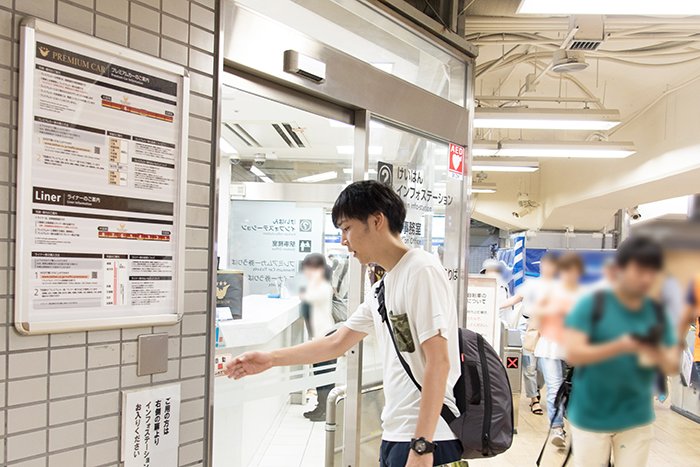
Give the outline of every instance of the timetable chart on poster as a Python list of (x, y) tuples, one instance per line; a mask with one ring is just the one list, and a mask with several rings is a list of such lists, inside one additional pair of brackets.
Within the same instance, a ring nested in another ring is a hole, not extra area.
[(22, 251), (18, 251), (18, 259), (26, 273), (28, 298), (22, 303), (24, 318), (31, 322), (81, 321), (119, 318), (123, 324), (130, 317), (178, 314), (178, 293), (177, 266), (182, 244), (180, 211), (184, 200), (182, 191), (183, 163), (183, 81), (186, 77), (122, 56), (37, 30), (33, 41), (25, 40), (22, 72), (32, 77), (25, 82), (23, 93), (21, 221), (20, 231), (24, 233)]

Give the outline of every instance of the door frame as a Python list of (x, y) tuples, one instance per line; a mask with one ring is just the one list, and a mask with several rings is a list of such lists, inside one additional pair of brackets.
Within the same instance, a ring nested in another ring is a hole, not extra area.
[[(220, 83), (269, 99), (329, 118), (354, 125), (354, 153), (352, 163), (352, 181), (369, 179), (369, 157), (370, 121), (377, 117), (396, 126), (429, 138), (458, 144), (467, 148), (466, 173), (471, 174), (471, 147), (473, 104), (473, 73), (474, 59), (465, 55), (460, 57), (466, 63), (465, 90), (465, 106), (462, 107), (392, 75), (381, 71), (369, 64), (311, 39), (296, 31), (298, 52), (323, 59), (328, 71), (328, 79), (320, 85), (284, 71), (281, 58), (289, 47), (287, 43), (267, 41), (266, 46), (271, 49), (257, 57), (240, 44), (257, 40), (252, 36), (243, 41), (232, 28), (236, 15), (256, 24), (245, 28), (247, 34), (270, 34), (271, 28), (279, 28), (284, 26), (227, 1), (224, 12), (225, 31), (233, 33), (224, 38), (224, 65)], [(347, 353), (347, 366), (343, 466), (354, 467), (359, 465), (360, 447), (362, 370), (362, 342)], [(467, 175), (459, 188), (460, 202), (458, 217), (447, 234), (458, 246), (459, 279), (457, 295), (460, 323), (464, 326), (466, 318), (466, 302), (468, 237), (471, 176)], [(355, 310), (363, 298), (363, 268), (354, 260), (349, 271), (350, 287), (348, 309)], [(215, 323), (213, 312), (209, 324), (213, 330)], [(213, 352), (208, 366), (213, 369)], [(215, 301), (212, 296), (211, 310), (215, 309)], [(214, 197), (216, 206), (218, 212), (218, 197)], [(212, 394), (210, 411), (214, 403)], [(210, 376), (213, 388), (213, 372)]]

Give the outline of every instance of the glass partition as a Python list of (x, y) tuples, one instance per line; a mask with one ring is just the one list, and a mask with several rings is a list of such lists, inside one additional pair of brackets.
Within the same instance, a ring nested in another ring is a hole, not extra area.
[(466, 65), (464, 61), (411, 30), (362, 2), (355, 0), (336, 0), (320, 2), (316, 0), (275, 0), (262, 2), (258, 0), (237, 0), (237, 2), (295, 29), (302, 32), (309, 37), (352, 56), (460, 106), (465, 105), (466, 85)]
[[(462, 176), (450, 172), (450, 157), (455, 157), (451, 152), (449, 143), (431, 138), (375, 118), (371, 120), (369, 127), (369, 177), (391, 185), (404, 201), (407, 211), (402, 237), (407, 245), (428, 251), (438, 257), (448, 273), (456, 300), (459, 296), (459, 259), (464, 240), (458, 231), (462, 218)], [(382, 359), (374, 339), (370, 336), (365, 341), (363, 360), (363, 386), (381, 381)], [(454, 159), (452, 166), (459, 166)]]
[[(332, 332), (347, 315), (349, 256), (330, 220), (330, 210), (338, 194), (350, 181), (354, 139), (353, 126), (224, 85), (222, 96), (220, 183), (217, 289), (217, 365), (223, 365), (231, 358), (250, 350), (268, 350), (294, 345)], [(326, 398), (334, 385), (344, 385), (346, 372), (342, 359), (320, 365), (276, 369), (237, 381), (215, 377), (214, 451), (213, 466), (218, 467), (261, 465), (321, 465), (324, 453), (323, 423)], [(320, 409), (307, 417), (318, 402)]]

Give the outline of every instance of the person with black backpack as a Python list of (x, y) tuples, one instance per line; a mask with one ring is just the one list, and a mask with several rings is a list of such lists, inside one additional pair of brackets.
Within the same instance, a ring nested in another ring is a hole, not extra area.
[(646, 466), (652, 438), (653, 408), (653, 389), (659, 371), (668, 374), (676, 372), (680, 361), (674, 328), (662, 308), (647, 297), (663, 265), (663, 252), (659, 244), (648, 237), (631, 237), (621, 244), (616, 254), (616, 275), (611, 289), (599, 291), (582, 299), (566, 318), (565, 343), (567, 362), (574, 366), (567, 409), (567, 415), (571, 428), (573, 458), (576, 467), (609, 466), (612, 452), (615, 467), (641, 467)]
[[(400, 239), (406, 215), (404, 203), (392, 187), (375, 181), (351, 183), (339, 196), (332, 211), (333, 223), (342, 230), (342, 243), (361, 264), (377, 263), (387, 271), (382, 280), (376, 284), (373, 299), (363, 305), (333, 334), (298, 346), (269, 352), (248, 352), (234, 359), (226, 366), (226, 375), (236, 379), (262, 372), (274, 366), (298, 365), (332, 360), (346, 352), (371, 332), (376, 332), (384, 361), (384, 382), (385, 406), (382, 416), (384, 432), (380, 455), (380, 465), (390, 467), (425, 467), (452, 463), (461, 460), (464, 448), (446, 420), (456, 420), (461, 412), (457, 406), (454, 389), (461, 375), (457, 308), (446, 272), (436, 257), (423, 250), (410, 248)], [(488, 437), (484, 442), (485, 449), (490, 446)], [(477, 385), (479, 400), (482, 392)]]

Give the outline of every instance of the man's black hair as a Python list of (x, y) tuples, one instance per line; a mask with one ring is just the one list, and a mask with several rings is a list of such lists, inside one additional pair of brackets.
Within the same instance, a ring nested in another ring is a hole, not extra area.
[(338, 197), (332, 211), (332, 221), (337, 228), (343, 220), (356, 219), (366, 223), (369, 216), (379, 213), (383, 214), (387, 220), (392, 234), (397, 235), (402, 232), (406, 215), (406, 207), (397, 193), (388, 185), (375, 181), (362, 181), (353, 183), (344, 189)]
[(622, 242), (618, 248), (616, 255), (616, 264), (620, 267), (625, 268), (630, 262), (635, 262), (641, 266), (659, 270), (663, 269), (663, 263), (664, 257), (662, 247), (657, 241), (650, 237), (644, 236), (632, 236)]

